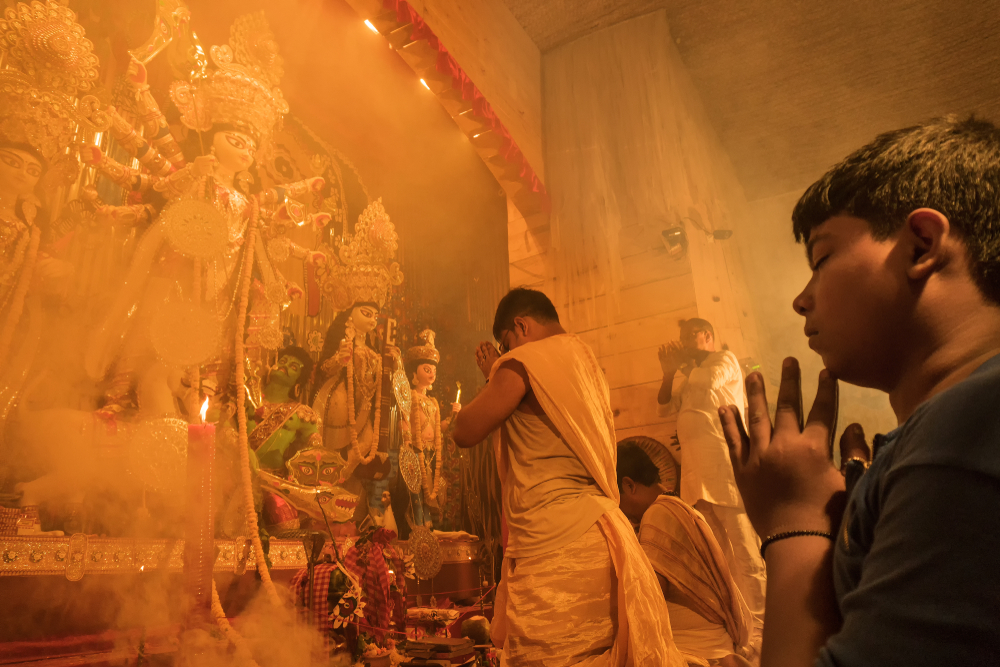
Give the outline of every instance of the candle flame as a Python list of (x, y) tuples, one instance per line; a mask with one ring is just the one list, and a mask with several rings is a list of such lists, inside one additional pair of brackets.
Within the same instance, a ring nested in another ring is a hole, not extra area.
[(201, 407), (200, 414), (202, 423), (204, 423), (206, 418), (207, 413), (209, 404), (209, 400), (207, 396)]

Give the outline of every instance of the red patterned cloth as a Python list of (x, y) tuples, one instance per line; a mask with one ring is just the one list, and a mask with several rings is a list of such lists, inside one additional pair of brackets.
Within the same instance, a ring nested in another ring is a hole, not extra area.
[(404, 626), (404, 608), (405, 590), (404, 565), (398, 551), (390, 544), (396, 537), (396, 532), (379, 527), (368, 539), (362, 538), (349, 549), (344, 558), (345, 570), (359, 581), (365, 596), (364, 622), (371, 627), (376, 638), (381, 642), (392, 619), (399, 628)]
[(294, 576), (291, 582), (291, 587), (301, 619), (317, 628), (326, 640), (333, 627), (333, 623), (329, 617), (330, 613), (328, 596), (331, 576), (338, 567), (336, 563), (321, 563), (314, 566), (314, 582), (311, 609), (307, 608), (308, 587), (308, 569), (299, 570)]

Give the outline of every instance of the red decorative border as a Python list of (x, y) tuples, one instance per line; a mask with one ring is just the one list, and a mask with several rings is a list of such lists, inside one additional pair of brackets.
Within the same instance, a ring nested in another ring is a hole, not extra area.
[(460, 90), (463, 99), (472, 103), (474, 114), (488, 123), (490, 129), (502, 139), (500, 153), (507, 162), (518, 167), (521, 180), (528, 184), (533, 192), (537, 193), (547, 200), (546, 190), (520, 149), (483, 95), (422, 18), (409, 4), (406, 0), (383, 0), (383, 7), (395, 11), (398, 23), (403, 25), (413, 23), (412, 40), (424, 40), (438, 52), (436, 67), (437, 71), (451, 76), (453, 88)]

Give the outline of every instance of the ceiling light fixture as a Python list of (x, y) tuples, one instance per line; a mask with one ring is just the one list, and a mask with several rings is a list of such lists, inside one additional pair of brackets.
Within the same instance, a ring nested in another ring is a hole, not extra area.
[(426, 81), (422, 78), (421, 77), (420, 81), (423, 86), (428, 90), (430, 90), (430, 88)]
[(379, 34), (379, 33), (378, 29), (370, 22), (370, 20), (365, 19), (364, 23), (371, 31), (377, 34)]

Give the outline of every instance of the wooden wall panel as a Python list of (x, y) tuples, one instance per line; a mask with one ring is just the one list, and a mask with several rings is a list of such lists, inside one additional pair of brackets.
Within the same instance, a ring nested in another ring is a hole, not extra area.
[(493, 0), (407, 0), (427, 23), (487, 99), (541, 180), (545, 180), (541, 122), (541, 56), (538, 48), (504, 4)]
[(656, 398), (661, 382), (658, 378), (657, 381), (611, 389), (611, 400), (612, 408), (616, 415), (615, 419), (616, 427), (624, 429), (650, 426), (666, 421), (657, 415)]
[(548, 229), (535, 232), (527, 230), (511, 234), (511, 228), (508, 224), (508, 254), (511, 262), (515, 262), (545, 254), (551, 245), (551, 235)]
[(589, 344), (599, 358), (646, 348), (656, 348), (666, 340), (673, 340), (679, 338), (679, 320), (697, 317), (697, 308), (692, 302), (687, 307), (616, 324), (612, 327), (602, 327), (583, 332), (577, 332), (585, 342)]
[[(754, 354), (757, 337), (755, 318), (743, 284), (743, 261), (733, 241), (710, 241), (702, 229), (732, 229), (736, 238), (747, 229), (744, 195), (674, 47), (662, 11), (608, 28), (559, 47), (543, 55), (543, 101), (548, 184), (553, 203), (549, 249), (530, 244), (512, 233), (511, 247), (544, 263), (552, 278), (542, 283), (562, 313), (565, 325), (592, 346), (609, 381), (619, 436), (645, 434), (669, 444), (674, 420), (658, 417), (656, 399), (662, 377), (656, 351), (661, 344), (679, 337), (679, 320), (697, 316), (712, 320), (720, 343), (726, 342), (740, 357)], [(668, 254), (660, 232), (679, 225), (687, 232), (688, 249), (679, 259)]]

